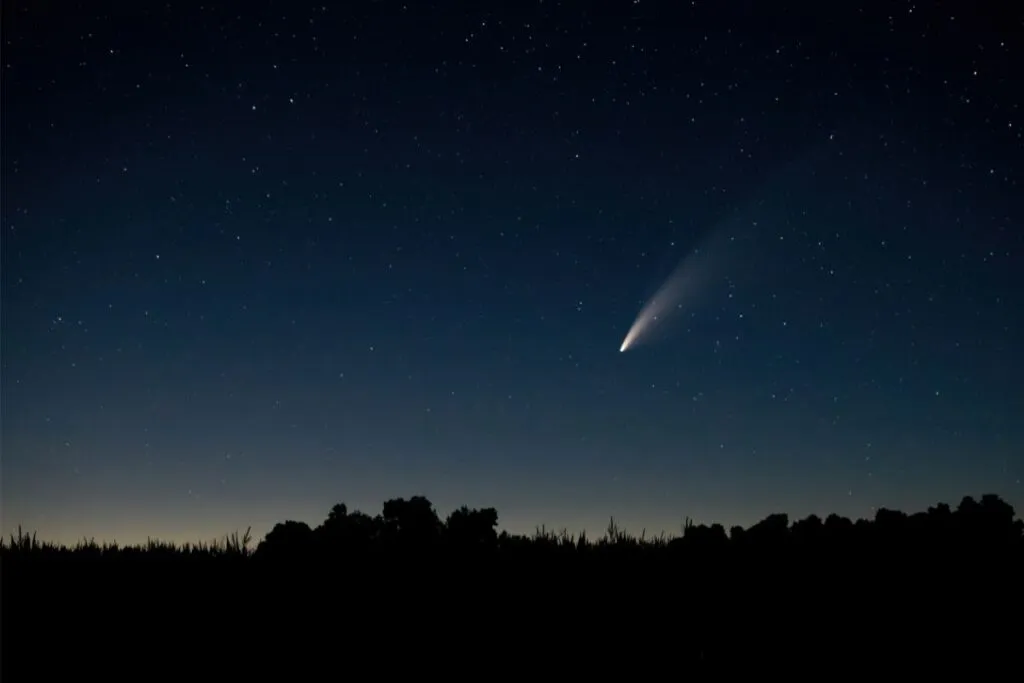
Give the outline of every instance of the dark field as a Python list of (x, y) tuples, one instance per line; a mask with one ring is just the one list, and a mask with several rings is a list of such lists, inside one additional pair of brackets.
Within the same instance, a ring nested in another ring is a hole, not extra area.
[(1020, 662), (1024, 524), (1006, 502), (989, 495), (912, 514), (880, 509), (872, 521), (811, 517), (791, 524), (785, 514), (772, 515), (747, 529), (687, 524), (679, 538), (636, 538), (610, 524), (605, 536), (596, 540), (539, 530), (532, 538), (497, 533), (497, 511), (459, 509), (442, 521), (425, 498), (389, 500), (375, 517), (336, 506), (316, 529), (292, 520), (276, 525), (257, 546), (246, 532), (213, 544), (56, 547), (24, 534), (3, 543), (3, 680), (42, 680), (41, 674), (83, 673), (92, 661), (114, 667), (109, 680), (139, 670), (171, 678), (234, 675), (273, 670), (299, 677), (459, 668), (486, 679), (519, 666), (561, 675), (592, 669), (618, 675), (681, 675), (695, 667), (747, 675), (770, 668), (832, 678), (855, 671), (873, 675), (941, 673), (955, 667), (968, 675), (1008, 672)]

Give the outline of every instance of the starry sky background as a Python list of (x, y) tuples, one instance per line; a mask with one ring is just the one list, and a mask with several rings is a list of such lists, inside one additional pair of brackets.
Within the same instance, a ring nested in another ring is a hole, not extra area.
[[(3, 3), (2, 530), (22, 525), (49, 539), (207, 539), (250, 526), (259, 537), (284, 518), (319, 523), (335, 501), (376, 514), (383, 499), (424, 493), (444, 515), (459, 504), (498, 507), (502, 529), (530, 532), (536, 525), (601, 532), (612, 515), (629, 530), (677, 533), (683, 518), (746, 525), (772, 512), (869, 515), (880, 505), (910, 510), (991, 491), (1024, 508), (1024, 246), (1022, 25), (1020, 11), (994, 3), (512, 2), (348, 2), (325, 5), (298, 1), (233, 3)], [(737, 235), (741, 246), (690, 299), (671, 335), (622, 355), (618, 347), (644, 301), (689, 251), (709, 237)]]

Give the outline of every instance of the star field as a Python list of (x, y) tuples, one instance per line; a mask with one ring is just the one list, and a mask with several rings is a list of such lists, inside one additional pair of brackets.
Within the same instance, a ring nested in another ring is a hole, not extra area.
[[(21, 525), (51, 539), (205, 539), (251, 525), (261, 534), (282, 519), (322, 520), (336, 501), (374, 513), (385, 498), (424, 494), (444, 513), (460, 504), (497, 507), (502, 528), (523, 532), (537, 525), (599, 532), (612, 515), (629, 530), (677, 532), (683, 518), (747, 525), (771, 512), (870, 515), (879, 506), (912, 509), (990, 491), (1024, 507), (1024, 358), (1022, 29), (1020, 12), (995, 6), (871, 1), (867, 4), (658, 2), (401, 3), (381, 0), (346, 3), (187, 3), (104, 9), (10, 2), (3, 9), (2, 475), (4, 532)], [(714, 233), (738, 245), (659, 341), (620, 355), (619, 344), (645, 300), (688, 252)]]

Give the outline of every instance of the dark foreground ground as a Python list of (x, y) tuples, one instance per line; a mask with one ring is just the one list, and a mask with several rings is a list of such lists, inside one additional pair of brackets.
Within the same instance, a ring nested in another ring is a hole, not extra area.
[(172, 680), (284, 676), (290, 679), (386, 676), (410, 673), (479, 679), (568, 676), (650, 678), (656, 676), (785, 674), (830, 679), (846, 677), (1013, 676), (1024, 652), (1024, 525), (988, 498), (989, 511), (935, 508), (920, 515), (881, 514), (872, 522), (769, 520), (744, 531), (689, 526), (681, 539), (641, 541), (614, 530), (597, 542), (539, 533), (534, 539), (472, 532), (451, 517), (439, 526), (390, 525), (384, 517), (370, 536), (352, 532), (366, 520), (336, 513), (315, 530), (298, 523), (279, 524), (253, 552), (243, 538), (208, 547), (56, 548), (21, 537), (2, 548), (2, 663), (4, 680), (55, 680), (60, 676)]

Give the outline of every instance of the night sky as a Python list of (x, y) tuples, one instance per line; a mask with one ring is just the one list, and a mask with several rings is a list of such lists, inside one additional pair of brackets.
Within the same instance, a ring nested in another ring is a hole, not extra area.
[[(336, 501), (375, 515), (386, 498), (424, 494), (443, 515), (461, 504), (497, 507), (500, 527), (519, 533), (540, 525), (601, 533), (611, 516), (630, 531), (678, 533), (683, 518), (747, 525), (770, 513), (871, 515), (881, 505), (909, 510), (991, 491), (1024, 509), (1024, 76), (1024, 29), (1013, 3), (802, 2), (287, 2), (3, 3), (2, 531), (22, 526), (50, 540), (207, 540), (251, 525), (258, 538), (285, 518), (320, 523)], [(641, 307), (686, 255), (699, 247), (707, 268), (657, 338), (621, 354), (619, 347)]]

